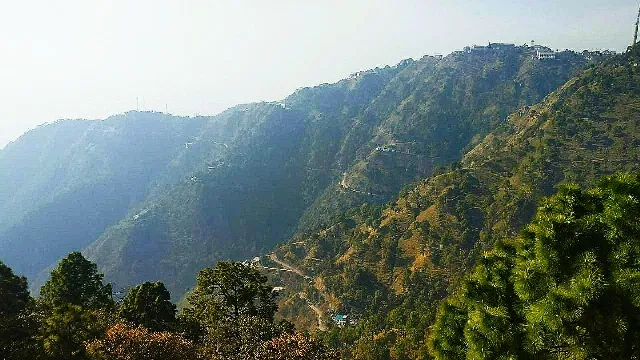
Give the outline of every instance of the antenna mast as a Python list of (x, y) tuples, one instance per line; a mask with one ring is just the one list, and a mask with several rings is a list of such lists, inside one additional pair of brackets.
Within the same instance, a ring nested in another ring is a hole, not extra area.
[(639, 9), (636, 23), (635, 24), (634, 40), (633, 41), (632, 48), (635, 49), (638, 37), (638, 30), (640, 23), (640, 7)]

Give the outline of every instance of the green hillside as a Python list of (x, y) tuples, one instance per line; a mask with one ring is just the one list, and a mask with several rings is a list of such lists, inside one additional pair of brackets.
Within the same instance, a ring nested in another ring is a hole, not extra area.
[(98, 237), (106, 228), (121, 219), (137, 204), (146, 199), (159, 177), (167, 171), (167, 165), (204, 123), (203, 119), (189, 119), (148, 112), (130, 112), (100, 121), (62, 120), (32, 130), (0, 151), (0, 257), (20, 273), (32, 277), (72, 250), (85, 247)]
[[(413, 63), (397, 75), (362, 114), (354, 118), (354, 129), (347, 135), (340, 154), (356, 154), (350, 163), (342, 158), (340, 164), (347, 164), (338, 181), (333, 183), (313, 204), (301, 221), (302, 229), (315, 225), (329, 213), (335, 213), (362, 203), (384, 203), (394, 198), (402, 187), (431, 175), (434, 168), (460, 159), (465, 152), (497, 126), (503, 123), (508, 115), (522, 106), (534, 104), (563, 84), (587, 65), (586, 57), (572, 52), (560, 53), (555, 61), (540, 61), (532, 58), (532, 50), (527, 47), (496, 47), (489, 49), (478, 49), (454, 53), (441, 60), (428, 57)], [(362, 143), (358, 148), (354, 143), (354, 137)]]
[(351, 343), (352, 355), (377, 354), (372, 358), (418, 358), (426, 353), (425, 338), (428, 326), (433, 322), (437, 302), (457, 285), (482, 251), (490, 249), (497, 240), (512, 236), (531, 219), (539, 199), (554, 192), (556, 183), (569, 181), (592, 186), (600, 176), (618, 171), (640, 170), (640, 131), (640, 74), (637, 57), (626, 54), (589, 68), (548, 96), (540, 104), (520, 108), (447, 170), (420, 182), (386, 207), (353, 209), (328, 226), (296, 234), (289, 244), (279, 247), (275, 253), (278, 258), (315, 276), (313, 286), (305, 288), (307, 293), (315, 296), (314, 301), (329, 312), (345, 313), (361, 318), (357, 325), (331, 332), (327, 336), (330, 341)]
[(405, 185), (430, 174), (436, 166), (456, 160), (484, 134), (504, 122), (507, 115), (519, 107), (537, 102), (586, 66), (586, 56), (570, 52), (561, 53), (556, 61), (541, 61), (533, 58), (529, 47), (507, 47), (456, 53), (444, 58), (426, 57), (418, 61), (406, 60), (397, 65), (358, 73), (342, 81), (299, 90), (281, 102), (237, 106), (209, 120), (191, 144), (172, 160), (173, 174), (186, 174), (176, 186), (162, 188), (162, 192), (146, 201), (139, 210), (109, 229), (85, 251), (100, 265), (109, 280), (122, 287), (149, 279), (162, 279), (174, 294), (181, 294), (191, 285), (198, 269), (223, 259), (244, 259), (261, 254), (287, 239), (299, 228), (309, 228), (326, 222), (337, 211), (366, 202), (383, 203), (390, 199)]

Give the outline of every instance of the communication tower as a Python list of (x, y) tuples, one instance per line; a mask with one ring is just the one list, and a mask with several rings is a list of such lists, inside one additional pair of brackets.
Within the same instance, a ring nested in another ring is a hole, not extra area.
[(640, 6), (637, 17), (637, 20), (635, 24), (634, 38), (633, 41), (632, 45), (632, 49), (635, 49), (638, 37), (638, 30), (640, 22)]

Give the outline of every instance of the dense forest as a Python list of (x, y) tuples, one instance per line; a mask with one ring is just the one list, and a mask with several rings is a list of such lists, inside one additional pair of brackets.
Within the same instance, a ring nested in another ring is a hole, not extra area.
[(496, 44), (354, 74), (341, 82), (299, 90), (281, 102), (240, 105), (214, 117), (176, 118), (165, 114), (133, 112), (100, 121), (61, 121), (35, 129), (0, 151), (0, 168), (20, 168), (0, 174), (0, 353), (7, 359), (461, 359), (494, 358), (571, 359), (639, 357), (640, 219), (640, 60), (636, 49), (617, 55), (560, 51), (554, 59), (537, 59), (533, 47)]

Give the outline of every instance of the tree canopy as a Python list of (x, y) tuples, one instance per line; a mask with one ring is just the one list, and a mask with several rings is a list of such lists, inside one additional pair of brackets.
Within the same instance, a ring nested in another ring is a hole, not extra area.
[(200, 318), (213, 323), (222, 318), (231, 319), (238, 319), (243, 316), (257, 316), (265, 319), (272, 320), (277, 308), (275, 301), (276, 294), (271, 286), (267, 284), (267, 278), (255, 268), (238, 262), (219, 262), (214, 269), (207, 268), (200, 271), (197, 278), (197, 284), (193, 292), (188, 298), (190, 307)]
[(176, 322), (176, 306), (171, 301), (169, 292), (162, 282), (147, 282), (131, 288), (125, 297), (120, 307), (120, 315), (125, 319), (133, 323), (154, 331), (163, 331), (172, 329)]
[(123, 323), (118, 323), (108, 329), (104, 338), (94, 340), (87, 344), (87, 350), (90, 357), (95, 360), (155, 360), (159, 359), (168, 360), (192, 360), (201, 359), (198, 354), (196, 346), (190, 341), (177, 334), (170, 332), (153, 332), (143, 327), (134, 328)]
[(185, 317), (200, 324), (202, 332), (201, 340), (204, 344), (207, 356), (217, 359), (247, 359), (251, 357), (261, 343), (278, 336), (283, 333), (292, 331), (292, 327), (288, 322), (274, 323), (274, 315), (277, 309), (273, 287), (267, 284), (267, 278), (258, 271), (255, 267), (236, 262), (221, 262), (213, 269), (209, 268), (201, 270), (198, 275), (195, 289), (188, 298), (189, 306), (185, 311)]
[(0, 353), (4, 359), (12, 359), (27, 358), (30, 350), (34, 345), (32, 338), (36, 330), (35, 323), (32, 313), (33, 307), (33, 300), (29, 294), (27, 282), (26, 278), (15, 275), (10, 268), (0, 261)]
[(73, 252), (59, 262), (56, 268), (51, 271), (50, 279), (45, 283), (41, 290), (41, 301), (45, 315), (40, 330), (40, 336), (46, 355), (54, 359), (87, 359), (85, 343), (103, 334), (112, 320), (108, 313), (112, 311), (115, 305), (112, 299), (111, 285), (102, 283), (103, 275), (98, 273), (96, 264), (88, 260), (79, 252)]
[(103, 275), (97, 272), (97, 265), (88, 260), (79, 252), (73, 252), (60, 261), (58, 265), (51, 273), (50, 279), (45, 283), (41, 289), (41, 299), (47, 304), (54, 307), (58, 307), (68, 305), (73, 305), (82, 307), (86, 309), (100, 309), (113, 305), (112, 294), (112, 288), (110, 284), (102, 284)]
[(432, 355), (438, 359), (471, 358), (637, 358), (640, 354), (640, 220), (640, 174), (622, 174), (607, 177), (595, 188), (585, 191), (574, 185), (563, 186), (558, 194), (543, 201), (534, 219), (516, 240), (501, 242), (494, 250), (484, 255), (473, 273), (463, 284), (460, 291), (442, 304), (430, 340)]

